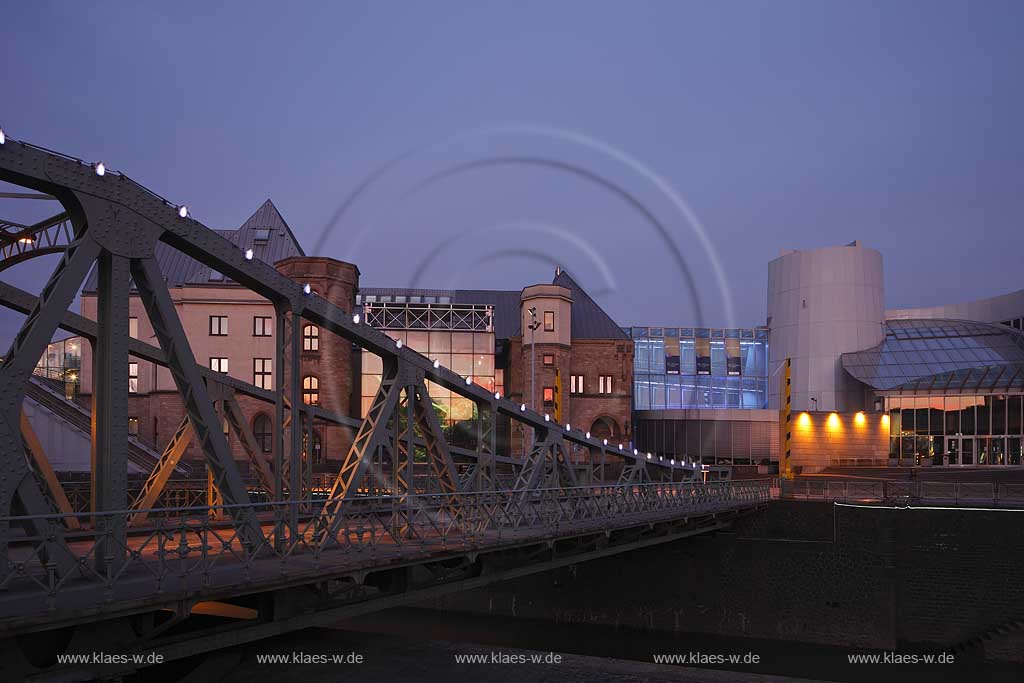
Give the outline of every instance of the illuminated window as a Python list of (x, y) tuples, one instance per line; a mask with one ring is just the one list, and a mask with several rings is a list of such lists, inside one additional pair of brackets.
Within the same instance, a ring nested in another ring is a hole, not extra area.
[(137, 417), (128, 417), (128, 435), (138, 435), (139, 431), (139, 421)]
[(570, 391), (574, 394), (580, 394), (584, 393), (584, 375), (571, 375), (570, 380)]
[(138, 317), (129, 317), (129, 337), (138, 339)]
[(554, 358), (553, 354), (543, 354), (542, 362), (544, 366), (554, 366)]
[(612, 376), (608, 375), (599, 375), (598, 392), (600, 394), (612, 394)]
[(554, 402), (554, 387), (543, 387), (543, 403), (546, 405), (552, 405)]
[(209, 318), (209, 334), (212, 336), (227, 336), (228, 332), (228, 316), (221, 316), (211, 315)]
[(210, 368), (214, 371), (224, 374), (228, 374), (228, 358), (224, 357), (210, 357)]
[(319, 379), (314, 376), (305, 376), (302, 381), (303, 395), (303, 403), (310, 405), (319, 405)]
[(128, 389), (129, 393), (138, 393), (138, 389), (139, 367), (137, 362), (129, 362), (128, 367)]
[(254, 385), (262, 389), (269, 390), (273, 390), (272, 369), (272, 358), (253, 358), (253, 367)]
[(272, 423), (269, 417), (265, 414), (258, 414), (253, 423), (253, 435), (259, 447), (263, 453), (270, 453), (272, 450)]
[(304, 351), (319, 351), (319, 328), (314, 325), (307, 325), (303, 327), (302, 339)]
[(267, 316), (253, 316), (253, 336), (267, 337), (272, 335), (272, 328), (271, 317)]
[(544, 331), (554, 331), (554, 312), (550, 311), (545, 311), (543, 321)]

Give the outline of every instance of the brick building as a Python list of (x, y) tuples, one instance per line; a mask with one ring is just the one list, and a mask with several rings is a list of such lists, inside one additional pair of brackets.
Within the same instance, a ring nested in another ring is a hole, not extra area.
[[(384, 329), (414, 349), (436, 359), (479, 384), (540, 411), (555, 415), (556, 402), (561, 404), (562, 421), (615, 441), (629, 442), (631, 434), (633, 343), (626, 334), (566, 272), (559, 269), (551, 283), (532, 285), (520, 290), (450, 290), (395, 288), (363, 288), (357, 298), (368, 322)], [(450, 401), (448, 425), (457, 432), (452, 436), (458, 442), (457, 423), (473, 418), (473, 406), (458, 397), (449, 397), (441, 387), (429, 387), (436, 402)], [(365, 407), (376, 388), (376, 361), (363, 354), (363, 402)], [(522, 453), (524, 438), (517, 426), (499, 425), (499, 441), (507, 444), (513, 454)], [(433, 336), (450, 330), (453, 336), (450, 349), (444, 342), (434, 347)], [(556, 395), (556, 369), (561, 378), (561, 393)]]
[[(275, 377), (276, 312), (272, 303), (168, 246), (159, 243), (156, 256), (197, 363), (263, 389), (274, 390)], [(314, 293), (351, 312), (358, 285), (358, 267), (332, 259), (306, 256), (287, 223), (269, 199), (237, 229), (218, 231), (242, 251), (252, 249), (254, 258), (275, 264), (283, 274), (309, 283)], [(332, 335), (321, 335), (316, 325), (304, 324), (301, 329), (301, 383), (304, 401), (342, 415), (353, 415), (353, 357), (351, 344)], [(129, 359), (129, 432), (160, 449), (169, 442), (185, 415), (184, 407), (169, 370), (140, 359)], [(346, 428), (330, 425), (316, 425), (311, 452), (314, 468), (328, 471), (333, 466), (326, 460), (342, 458), (350, 440)], [(273, 404), (238, 394), (238, 400), (260, 449), (267, 454), (272, 453)], [(133, 292), (129, 299), (130, 335), (151, 344), (158, 343), (140, 297)], [(90, 401), (93, 369), (90, 344), (83, 343), (81, 363), (81, 401)], [(81, 314), (95, 320), (97, 308), (95, 271), (85, 284), (81, 298)], [(233, 454), (245, 470), (246, 456), (238, 437), (227, 436)], [(185, 452), (186, 460), (202, 458), (194, 441)]]
[[(290, 228), (269, 199), (237, 229), (218, 231), (242, 251), (253, 250), (253, 257), (273, 264), (284, 275), (310, 285), (311, 291), (350, 313), (358, 305), (367, 321), (481, 385), (555, 415), (556, 369), (561, 375), (561, 419), (612, 441), (630, 441), (633, 342), (567, 273), (559, 270), (551, 284), (532, 285), (520, 291), (360, 289), (357, 266), (325, 257), (306, 256)], [(274, 390), (277, 314), (272, 303), (162, 243), (156, 255), (197, 363), (263, 389)], [(361, 417), (380, 382), (380, 359), (305, 321), (300, 327), (302, 401), (339, 415)], [(159, 449), (170, 441), (186, 412), (169, 370), (134, 357), (129, 364), (129, 431)], [(310, 450), (313, 470), (335, 472), (351, 442), (349, 428), (316, 421)], [(471, 402), (431, 384), (431, 396), (453, 443), (473, 447), (466, 425), (479, 417)], [(266, 455), (272, 452), (274, 405), (252, 397), (236, 395), (259, 447)], [(156, 340), (141, 300), (134, 292), (129, 300), (131, 336), (155, 345)], [(91, 348), (82, 343), (80, 400), (89, 403), (93, 377)], [(95, 319), (97, 307), (95, 272), (87, 281), (81, 296), (81, 314)], [(524, 436), (505, 422), (497, 427), (502, 446), (521, 453)], [(247, 458), (237, 435), (228, 434), (229, 445), (244, 471)], [(195, 442), (186, 450), (185, 460), (202, 459)], [(285, 362), (285, 383), (290, 382)]]

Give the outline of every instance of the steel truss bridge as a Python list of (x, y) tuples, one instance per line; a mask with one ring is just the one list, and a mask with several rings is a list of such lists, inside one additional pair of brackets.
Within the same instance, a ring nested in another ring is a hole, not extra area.
[[(711, 479), (696, 465), (650, 457), (594, 437), (490, 392), (421, 355), (263, 263), (125, 175), (0, 135), (0, 180), (55, 198), (64, 211), (37, 224), (0, 223), (0, 269), (42, 254), (59, 254), (59, 262), (38, 296), (0, 282), (0, 303), (26, 316), (0, 368), (0, 679), (85, 679), (139, 668), (142, 664), (57, 664), (57, 654), (157, 652), (170, 660), (441, 594), (723, 528), (733, 516), (764, 506), (769, 496), (767, 483)], [(273, 393), (197, 365), (154, 253), (161, 241), (271, 301), (276, 311)], [(88, 510), (72, 504), (21, 408), (37, 362), (58, 328), (86, 337), (93, 346), (92, 460)], [(383, 358), (383, 382), (363, 420), (303, 404), (299, 377), (301, 325), (307, 321)], [(143, 486), (132, 491), (128, 481), (128, 357), (140, 358), (168, 367), (188, 413)], [(476, 450), (449, 447), (427, 393), (427, 380), (474, 401), (480, 416)], [(350, 426), (353, 443), (326, 492), (312, 484), (305, 449), (314, 422)], [(190, 440), (200, 445), (210, 482), (205, 506), (161, 507), (162, 495)], [(235, 395), (247, 395), (274, 406), (273, 451), (268, 459), (258, 447)], [(533, 443), (524, 456), (497, 453), (495, 424), (499, 418), (522, 424)], [(128, 304), (133, 285), (153, 325), (158, 346), (129, 337)], [(98, 272), (98, 316), (94, 322), (68, 310), (94, 264)], [(224, 438), (224, 421), (239, 436), (255, 478), (245, 479)]]

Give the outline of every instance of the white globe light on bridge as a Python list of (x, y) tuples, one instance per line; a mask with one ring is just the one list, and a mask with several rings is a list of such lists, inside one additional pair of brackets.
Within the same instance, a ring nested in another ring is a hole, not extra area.
[(353, 315), (352, 319), (354, 324), (359, 324), (361, 319), (361, 315), (357, 313)]
[(310, 295), (312, 291), (311, 287), (312, 286), (308, 283), (304, 285), (303, 289), (303, 293), (306, 295)]
[(254, 257), (254, 253), (252, 249), (251, 248), (246, 250), (244, 255), (246, 260), (252, 261)]
[(99, 162), (94, 165), (94, 170), (97, 176), (104, 176), (106, 171), (105, 165), (103, 162)]
[(180, 205), (177, 210), (178, 214), (182, 219), (187, 218), (189, 214), (188, 209), (186, 205)]
[(401, 339), (397, 339), (395, 343), (397, 349), (401, 349), (403, 346), (403, 342)]
[(435, 359), (433, 363), (433, 367), (436, 369), (438, 369), (440, 367), (440, 363), (439, 359)]

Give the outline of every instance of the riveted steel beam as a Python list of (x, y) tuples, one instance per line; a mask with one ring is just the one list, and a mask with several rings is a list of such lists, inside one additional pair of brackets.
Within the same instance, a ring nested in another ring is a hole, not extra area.
[(57, 478), (40, 440), (27, 416), (23, 411), (21, 417), (21, 430), (27, 449), (33, 460), (35, 467), (46, 487), (48, 494), (55, 504), (58, 512), (65, 516), (62, 521), (70, 529), (76, 530), (81, 527), (78, 518), (74, 516), (75, 511), (72, 507), (62, 486)]
[[(130, 278), (128, 259), (104, 250), (98, 258), (99, 295), (98, 302), (98, 334), (93, 351), (92, 465), (91, 470), (93, 512), (123, 511), (127, 507), (128, 393), (128, 298)], [(126, 529), (123, 516), (98, 516), (95, 523), (100, 531), (94, 561), (98, 571), (104, 571), (109, 563), (111, 570), (116, 571), (123, 562), (126, 545)]]
[(141, 526), (148, 517), (148, 510), (154, 508), (167, 483), (188, 447), (194, 433), (189, 417), (185, 416), (181, 421), (165, 448), (156, 466), (148, 477), (141, 491), (131, 505), (131, 509), (139, 511), (129, 517), (129, 526)]
[[(151, 257), (147, 259), (132, 259), (132, 272), (139, 294), (160, 344), (167, 357), (169, 369), (179, 392), (213, 478), (213, 482), (226, 504), (231, 506), (249, 503), (249, 497), (222, 430), (222, 426), (197, 367), (189, 344), (155, 259)], [(239, 520), (244, 540), (255, 547), (263, 542), (263, 534), (252, 507), (231, 507), (232, 512), (245, 518)]]
[[(67, 249), (24, 321), (0, 367), (0, 516), (12, 515), (17, 502), (24, 513), (31, 516), (29, 533), (45, 539), (45, 553), (56, 565), (61, 576), (72, 567), (73, 559), (59, 534), (54, 534), (55, 521), (48, 521), (42, 516), (54, 513), (52, 502), (41, 489), (28, 467), (20, 422), (26, 386), (35, 367), (77, 291), (100, 252), (100, 246), (90, 239), (81, 237)], [(0, 521), (0, 550), (5, 550), (9, 541), (9, 523)]]

